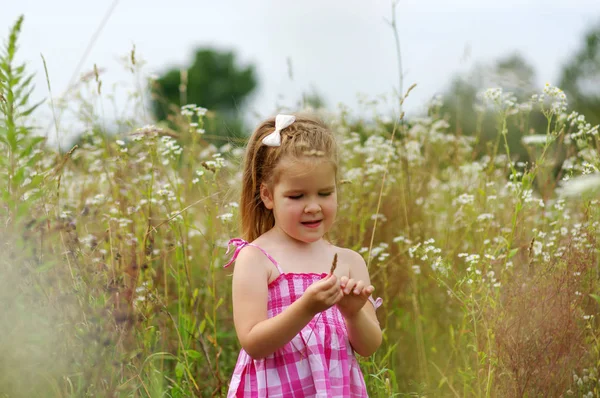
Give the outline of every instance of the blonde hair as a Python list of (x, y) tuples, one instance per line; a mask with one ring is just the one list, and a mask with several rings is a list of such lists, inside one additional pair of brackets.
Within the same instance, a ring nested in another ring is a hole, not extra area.
[(250, 242), (274, 227), (274, 217), (272, 211), (265, 207), (260, 196), (260, 187), (263, 182), (271, 188), (277, 182), (280, 171), (279, 165), (282, 159), (289, 161), (298, 161), (311, 157), (321, 160), (329, 161), (333, 165), (337, 180), (337, 168), (338, 162), (337, 147), (334, 135), (323, 121), (312, 116), (299, 114), (295, 115), (296, 121), (281, 131), (281, 145), (277, 147), (271, 147), (262, 144), (262, 139), (275, 130), (275, 118), (270, 118), (262, 122), (251, 135), (246, 148), (243, 173), (240, 211), (241, 217), (241, 232), (242, 238)]

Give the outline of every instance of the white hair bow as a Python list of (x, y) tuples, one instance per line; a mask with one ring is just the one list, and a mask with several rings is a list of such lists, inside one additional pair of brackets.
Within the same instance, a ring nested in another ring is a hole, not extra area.
[(292, 124), (295, 120), (295, 116), (292, 115), (278, 114), (275, 121), (275, 131), (263, 138), (262, 143), (267, 146), (276, 147), (281, 145), (281, 131)]

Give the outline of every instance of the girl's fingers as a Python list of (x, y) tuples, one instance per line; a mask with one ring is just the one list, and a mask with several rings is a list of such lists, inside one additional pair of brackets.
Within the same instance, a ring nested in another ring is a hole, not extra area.
[(328, 296), (331, 297), (335, 296), (341, 290), (339, 286), (339, 284), (335, 284), (328, 287), (327, 292)]
[(348, 277), (344, 275), (340, 279), (340, 285), (342, 288), (345, 287), (345, 286), (348, 281)]
[(337, 281), (337, 277), (335, 275), (331, 274), (324, 279), (324, 288), (327, 289), (331, 288), (332, 286), (336, 285)]
[(361, 294), (363, 292), (364, 286), (364, 282), (361, 280), (357, 282), (353, 291), (354, 294), (357, 295)]
[(335, 289), (328, 298), (329, 304), (332, 305), (336, 304), (343, 298), (343, 294), (340, 289)]
[(349, 294), (356, 286), (356, 281), (353, 279), (349, 279), (344, 288), (344, 292), (345, 294)]
[(366, 300), (368, 300), (372, 293), (373, 293), (374, 289), (372, 286), (367, 286), (369, 287), (364, 288), (360, 294), (359, 294), (361, 298), (363, 298)]

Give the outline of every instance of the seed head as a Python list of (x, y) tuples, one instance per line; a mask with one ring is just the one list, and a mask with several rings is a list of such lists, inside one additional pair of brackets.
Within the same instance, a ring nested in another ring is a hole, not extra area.
[(334, 255), (334, 256), (330, 272), (332, 275), (335, 270), (337, 266), (337, 258), (338, 256), (336, 252)]

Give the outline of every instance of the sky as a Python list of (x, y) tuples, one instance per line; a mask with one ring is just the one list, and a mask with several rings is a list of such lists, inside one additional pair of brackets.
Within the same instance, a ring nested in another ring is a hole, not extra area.
[[(239, 63), (256, 65), (259, 86), (247, 105), (247, 112), (262, 117), (273, 115), (278, 105), (292, 106), (303, 93), (314, 89), (322, 95), (329, 107), (335, 108), (340, 102), (356, 109), (359, 94), (372, 98), (393, 92), (398, 86), (398, 65), (393, 31), (386, 21), (392, 17), (391, 0), (256, 0), (252, 1), (232, 0), (213, 1), (199, 0), (98, 0), (94, 1), (68, 0), (1, 0), (0, 25), (3, 42), (7, 38), (9, 28), (21, 13), (26, 17), (20, 38), (19, 59), (28, 62), (30, 70), (37, 73), (35, 98), (49, 97), (41, 55), (45, 58), (54, 97), (65, 90), (73, 78), (91, 70), (94, 64), (105, 69), (104, 88), (116, 83), (133, 81), (118, 60), (135, 46), (137, 55), (146, 61), (144, 73), (158, 75), (172, 67), (183, 67), (190, 62), (195, 48), (207, 46), (237, 52)], [(404, 88), (417, 84), (404, 106), (407, 112), (419, 112), (434, 95), (445, 90), (453, 76), (471, 70), (475, 64), (488, 63), (518, 51), (535, 68), (537, 84), (541, 87), (546, 82), (558, 84), (560, 68), (582, 45), (585, 32), (594, 24), (600, 22), (600, 0), (399, 0), (396, 15), (401, 48)], [(91, 50), (84, 59), (85, 50), (92, 42)], [(100, 34), (91, 41), (96, 31)]]

